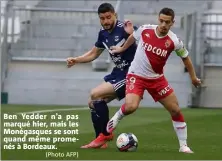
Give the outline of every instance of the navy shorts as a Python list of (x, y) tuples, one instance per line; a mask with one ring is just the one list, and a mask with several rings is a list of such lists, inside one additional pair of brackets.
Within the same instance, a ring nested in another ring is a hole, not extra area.
[(114, 68), (112, 72), (111, 73), (111, 74), (105, 76), (104, 79), (105, 81), (110, 83), (112, 84), (117, 96), (118, 100), (122, 100), (125, 96), (126, 82), (126, 76), (128, 71), (125, 70), (123, 71), (119, 69)]

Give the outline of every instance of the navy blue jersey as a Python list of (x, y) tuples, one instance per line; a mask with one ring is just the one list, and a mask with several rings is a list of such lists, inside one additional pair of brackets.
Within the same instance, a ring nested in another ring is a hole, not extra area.
[[(112, 32), (109, 32), (106, 30), (101, 29), (98, 35), (98, 39), (95, 45), (98, 48), (108, 49), (112, 46), (121, 46), (125, 43), (127, 39), (130, 35), (125, 31), (124, 26), (125, 24), (122, 22), (118, 20)], [(134, 43), (126, 50), (122, 53), (118, 54), (113, 54), (109, 53), (113, 61), (116, 66), (116, 68), (118, 68), (122, 70), (128, 70), (129, 67), (132, 61), (133, 61), (137, 46), (136, 43)]]

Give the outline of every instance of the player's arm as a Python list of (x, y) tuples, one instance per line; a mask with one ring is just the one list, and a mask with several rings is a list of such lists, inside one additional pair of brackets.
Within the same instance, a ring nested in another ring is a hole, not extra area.
[(132, 33), (128, 38), (127, 40), (122, 47), (114, 46), (110, 47), (112, 54), (122, 53), (123, 52), (128, 48), (136, 41)]
[(136, 41), (132, 33), (128, 38), (126, 42), (125, 42), (123, 46), (118, 48), (119, 47), (111, 47), (112, 53), (120, 53), (126, 50), (127, 49)]
[(101, 53), (102, 53), (105, 48), (102, 42), (102, 37), (101, 32), (99, 32), (97, 41), (96, 42), (94, 47), (90, 50), (84, 54), (80, 56), (76, 57), (72, 57), (67, 59), (67, 66), (70, 67), (76, 64), (77, 63), (87, 63), (92, 61), (99, 57)]
[(87, 63), (92, 61), (99, 57), (101, 53), (102, 53), (104, 49), (100, 48), (98, 48), (94, 46), (91, 50), (80, 56), (76, 57), (71, 57), (67, 59), (67, 66), (70, 67), (76, 64), (77, 63)]
[(201, 83), (200, 79), (197, 78), (195, 70), (191, 60), (189, 56), (189, 54), (187, 50), (184, 46), (182, 41), (179, 40), (178, 44), (176, 45), (176, 49), (175, 51), (177, 55), (181, 57), (185, 67), (186, 67), (189, 73), (190, 77), (192, 81), (192, 84), (196, 87), (198, 87)]
[(135, 26), (133, 26), (133, 23), (129, 20), (125, 20), (124, 24), (124, 28), (127, 34), (131, 35), (134, 31), (135, 30), (139, 29)]
[(196, 73), (191, 60), (189, 56), (188, 56), (184, 58), (182, 58), (182, 62), (183, 61), (185, 67), (186, 67), (192, 80), (197, 78)]
[(101, 53), (102, 53), (104, 49), (98, 48), (94, 46), (91, 50), (85, 53), (84, 55), (76, 57), (75, 60), (76, 58), (76, 63), (87, 63), (92, 61), (99, 57)]
[(129, 36), (127, 40), (122, 47), (112, 46), (111, 49), (113, 54), (116, 53), (121, 53), (123, 52), (131, 46), (135, 41), (140, 39), (141, 35), (142, 32), (144, 28), (143, 27), (145, 26), (142, 26), (137, 29), (138, 30), (133, 31), (133, 33)]

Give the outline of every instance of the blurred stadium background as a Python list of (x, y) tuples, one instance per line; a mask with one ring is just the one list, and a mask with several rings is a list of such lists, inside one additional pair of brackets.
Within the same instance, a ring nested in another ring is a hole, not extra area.
[[(79, 65), (67, 70), (65, 61), (67, 57), (81, 55), (93, 46), (97, 38), (97, 34), (100, 28), (97, 12), (97, 7), (103, 2), (111, 2), (115, 7), (120, 20), (128, 19), (132, 20), (135, 25), (141, 25), (147, 23), (156, 24), (159, 9), (165, 7), (170, 7), (174, 9), (176, 13), (176, 23), (172, 30), (181, 37), (189, 51), (198, 75), (204, 82), (202, 88), (194, 89), (192, 86), (187, 73), (180, 59), (176, 56), (171, 56), (166, 67), (166, 76), (177, 94), (181, 107), (187, 107), (191, 106), (198, 107), (222, 107), (222, 85), (221, 81), (222, 77), (222, 12), (220, 8), (222, 7), (222, 1), (204, 0), (206, 1), (198, 0), (187, 1), (179, 0), (150, 0), (138, 1), (116, 0), (108, 1), (80, 0), (58, 1), (49, 0), (23, 1), (10, 0), (6, 1), (1, 1), (1, 102), (4, 104), (28, 104), (51, 105), (71, 105), (76, 106), (81, 105), (87, 105), (87, 101), (90, 89), (101, 83), (104, 75), (111, 71), (113, 65), (105, 51), (95, 62)], [(147, 93), (140, 106), (153, 107), (160, 107), (160, 105), (155, 103)], [(110, 104), (113, 106), (120, 105), (122, 102), (115, 101)]]

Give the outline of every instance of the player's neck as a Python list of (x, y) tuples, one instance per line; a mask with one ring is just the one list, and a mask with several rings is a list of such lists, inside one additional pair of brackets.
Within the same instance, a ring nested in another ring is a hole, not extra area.
[(157, 36), (161, 38), (166, 36), (168, 33), (164, 34), (163, 34), (159, 31), (158, 26), (155, 30), (155, 31), (157, 35)]
[(116, 26), (117, 20), (116, 20), (112, 28), (113, 29), (108, 30), (109, 33), (111, 33), (114, 29)]

